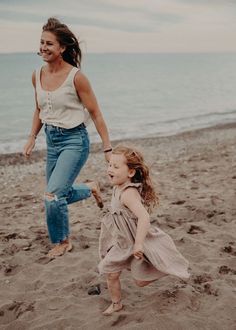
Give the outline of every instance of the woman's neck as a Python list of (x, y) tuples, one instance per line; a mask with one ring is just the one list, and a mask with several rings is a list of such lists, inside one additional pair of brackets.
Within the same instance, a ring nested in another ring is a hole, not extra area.
[(59, 59), (59, 60), (49, 63), (47, 63), (46, 67), (48, 71), (48, 72), (52, 73), (56, 73), (60, 71), (62, 71), (70, 66), (70, 64), (69, 64), (62, 59)]

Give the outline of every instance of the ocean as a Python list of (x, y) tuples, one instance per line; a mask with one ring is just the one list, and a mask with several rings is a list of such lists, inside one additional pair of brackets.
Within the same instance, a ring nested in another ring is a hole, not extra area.
[[(236, 121), (236, 54), (221, 54), (217, 53), (197, 54), (184, 54), (85, 54), (82, 63), (82, 69), (89, 79), (107, 123), (112, 140), (129, 138), (172, 135), (181, 132)], [(0, 54), (0, 150), (1, 154), (21, 151), (29, 133), (34, 109), (34, 92), (31, 81), (32, 71), (43, 64), (41, 58), (35, 54), (30, 53), (20, 54)], [(92, 123), (88, 126), (91, 142), (98, 142), (99, 138)], [(37, 149), (45, 148), (43, 129), (37, 141)]]

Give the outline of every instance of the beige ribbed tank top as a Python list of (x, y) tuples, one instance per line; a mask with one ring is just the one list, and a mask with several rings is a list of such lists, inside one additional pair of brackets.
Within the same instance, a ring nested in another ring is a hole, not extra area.
[(89, 115), (87, 110), (85, 109), (78, 96), (74, 84), (74, 80), (75, 74), (80, 70), (74, 66), (69, 73), (67, 77), (60, 87), (53, 91), (48, 91), (43, 89), (42, 87), (40, 78), (41, 74), (41, 67), (36, 72), (36, 94), (38, 106), (40, 110), (39, 116), (42, 122), (52, 125), (68, 129), (75, 127), (79, 125), (88, 121)]

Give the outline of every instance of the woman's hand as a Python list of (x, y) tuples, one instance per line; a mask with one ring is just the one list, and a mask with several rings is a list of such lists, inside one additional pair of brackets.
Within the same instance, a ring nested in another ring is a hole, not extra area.
[(105, 158), (105, 159), (108, 163), (110, 160), (110, 159), (112, 152), (112, 148), (111, 151), (107, 152), (104, 152)]
[(35, 139), (32, 135), (32, 137), (29, 137), (29, 138), (23, 149), (23, 154), (25, 157), (29, 157), (31, 155), (33, 148), (34, 150), (35, 144)]
[(142, 259), (143, 257), (143, 246), (144, 245), (135, 243), (134, 246), (133, 250), (133, 254), (136, 259)]

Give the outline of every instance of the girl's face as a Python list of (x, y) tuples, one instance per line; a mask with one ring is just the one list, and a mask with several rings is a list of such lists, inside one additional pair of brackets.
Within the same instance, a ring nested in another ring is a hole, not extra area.
[(126, 158), (121, 154), (112, 154), (109, 162), (108, 169), (107, 171), (112, 185), (116, 185), (120, 186), (126, 183), (126, 182), (130, 182), (131, 178), (133, 177), (135, 173), (135, 169), (129, 169), (126, 162)]
[(44, 61), (47, 62), (52, 62), (61, 57), (61, 53), (66, 49), (60, 45), (56, 38), (56, 36), (52, 33), (48, 31), (43, 31), (45, 32), (42, 32), (40, 44), (40, 52)]

